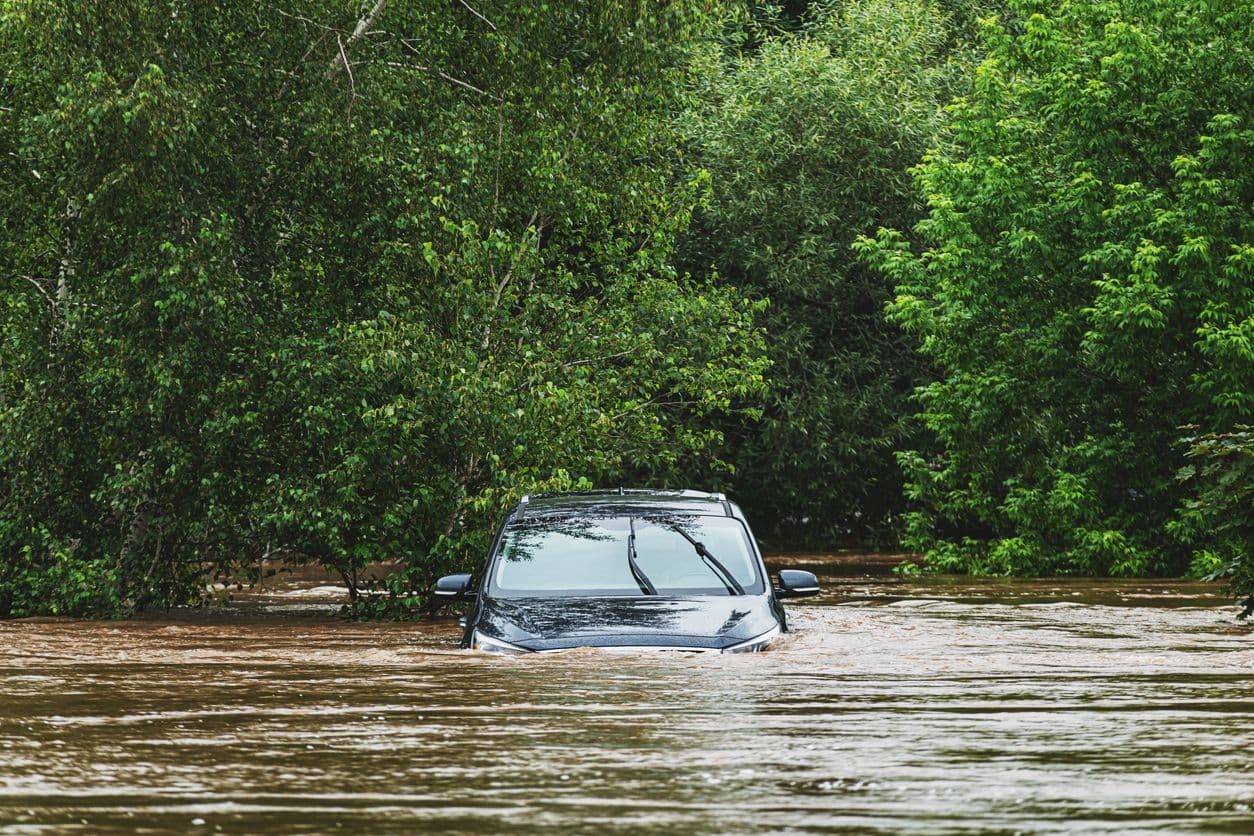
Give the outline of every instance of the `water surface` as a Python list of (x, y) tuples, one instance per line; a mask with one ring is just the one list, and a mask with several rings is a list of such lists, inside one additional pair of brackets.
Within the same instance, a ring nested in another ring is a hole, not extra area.
[(459, 632), (452, 618), (420, 624), (350, 624), (327, 614), (339, 591), (298, 577), (240, 599), (226, 611), (179, 613), (116, 624), (31, 619), (0, 624), (0, 832), (415, 832), (768, 832), (1254, 832), (1254, 637), (1214, 586), (1174, 581), (1046, 581), (900, 580), (883, 574), (891, 559), (813, 555), (777, 559), (776, 564), (817, 568), (826, 582), (823, 596), (788, 606), (796, 630), (769, 653), (737, 656), (608, 653), (589, 650), (542, 656), (495, 658), (455, 650)]

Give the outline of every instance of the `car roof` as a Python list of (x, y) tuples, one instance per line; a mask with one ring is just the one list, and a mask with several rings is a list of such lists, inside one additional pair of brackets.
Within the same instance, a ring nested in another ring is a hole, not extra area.
[(620, 489), (538, 494), (523, 497), (516, 512), (519, 516), (571, 513), (575, 514), (584, 513), (602, 515), (616, 511), (674, 512), (735, 517), (734, 506), (720, 493), (708, 493), (690, 490), (669, 491), (665, 490), (618, 488)]

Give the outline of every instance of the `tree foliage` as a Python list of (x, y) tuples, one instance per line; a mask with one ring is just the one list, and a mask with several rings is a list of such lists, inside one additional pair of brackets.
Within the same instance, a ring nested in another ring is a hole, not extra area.
[(0, 198), (8, 208), (0, 250), (0, 614), (114, 612), (200, 600), (209, 574), (236, 575), (265, 554), (318, 560), (354, 585), (370, 560), (399, 560), (386, 607), (407, 607), (433, 574), (476, 557), (504, 503), (529, 488), (571, 488), (646, 462), (650, 467), (701, 454), (718, 435), (707, 418), (758, 390), (764, 364), (754, 305), (730, 288), (675, 272), (670, 255), (702, 187), (681, 181), (671, 115), (680, 105), (688, 50), (709, 28), (701, 4), (355, 3), (314, 0), (281, 4), (28, 0), (4, 4), (0, 26)]
[(1174, 523), (1173, 528), (1185, 543), (1201, 543), (1205, 546), (1195, 556), (1191, 569), (1193, 574), (1208, 579), (1227, 578), (1233, 593), (1242, 599), (1243, 609), (1240, 618), (1247, 618), (1254, 613), (1254, 428), (1238, 424), (1231, 432), (1207, 434), (1185, 438), (1189, 463), (1178, 472), (1177, 478), (1193, 490), (1194, 495), (1185, 502), (1182, 518)]
[(892, 451), (909, 436), (909, 392), (921, 382), (924, 366), (901, 331), (881, 316), (891, 288), (883, 277), (856, 260), (850, 244), (884, 224), (911, 224), (922, 207), (911, 191), (907, 171), (933, 140), (946, 83), (945, 19), (935, 4), (914, 0), (857, 0), (815, 10), (801, 32), (778, 34), (750, 52), (730, 55), (724, 50), (708, 54), (699, 76), (698, 106), (684, 121), (696, 162), (712, 173), (713, 196), (684, 245), (689, 264), (715, 266), (723, 277), (771, 302), (764, 321), (770, 334), (771, 393), (761, 422), (736, 419), (727, 426), (728, 456), (737, 469), (731, 488), (771, 538), (828, 543), (839, 538), (865, 539), (900, 507), (900, 485)]
[(903, 453), (910, 495), (920, 509), (910, 517), (907, 544), (926, 551), (933, 567), (994, 572), (1138, 573), (1180, 571), (1189, 563), (1189, 550), (1170, 530), (1187, 492), (1174, 476), (1184, 462), (1180, 426), (1193, 423), (1203, 432), (1225, 432), (1254, 413), (1254, 102), (1248, 84), (1254, 70), (1254, 6), (1235, 0), (1116, 0), (1053, 3), (1019, 0), (1015, 26), (987, 25), (989, 55), (975, 71), (973, 90), (953, 103), (943, 139), (916, 170), (918, 191), (928, 199), (929, 214), (914, 230), (927, 244), (917, 255), (897, 231), (860, 243), (864, 256), (898, 283), (890, 317), (915, 336), (942, 376), (920, 390), (921, 418), (940, 445), (941, 454)]
[(358, 600), (358, 612), (408, 612), (433, 575), (477, 560), (499, 512), (521, 492), (623, 478), (726, 486), (773, 541), (830, 544), (884, 530), (909, 501), (905, 540), (937, 569), (1006, 573), (1227, 573), (1240, 594), (1252, 595), (1248, 426), (1254, 419), (1254, 9), (1239, 0), (850, 0), (838, 3), (564, 3), (320, 0), (275, 3), (0, 0), (0, 614), (113, 614), (203, 600), (209, 579), (247, 577), (265, 555), (316, 561), (339, 572), (355, 593), (367, 564), (393, 561), (383, 597)]

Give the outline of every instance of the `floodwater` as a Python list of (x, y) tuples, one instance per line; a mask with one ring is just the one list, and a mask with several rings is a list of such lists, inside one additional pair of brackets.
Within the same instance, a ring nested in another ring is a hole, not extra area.
[(295, 578), (242, 598), (224, 611), (179, 613), (122, 623), (34, 620), (0, 623), (0, 833), (221, 832), (673, 833), (842, 832), (1013, 833), (1254, 833), (1254, 635), (1214, 586), (1175, 581), (988, 582), (965, 579), (899, 579), (887, 574), (887, 558), (796, 556), (774, 562), (819, 570), (825, 593), (788, 607), (795, 631), (769, 652), (755, 655), (613, 654), (589, 650), (542, 656), (496, 658), (459, 651), (453, 618), (418, 624), (351, 624), (329, 616), (337, 591)]

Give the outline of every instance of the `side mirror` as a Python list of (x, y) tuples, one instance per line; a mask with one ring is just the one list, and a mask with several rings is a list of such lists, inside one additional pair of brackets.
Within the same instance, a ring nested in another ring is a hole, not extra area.
[(474, 594), (470, 589), (472, 575), (468, 573), (460, 573), (443, 576), (437, 582), (434, 589), (434, 595), (439, 598), (452, 599), (467, 597)]
[(777, 593), (780, 597), (803, 597), (817, 594), (820, 590), (819, 582), (814, 574), (808, 571), (788, 569), (778, 571), (778, 585), (776, 589)]

